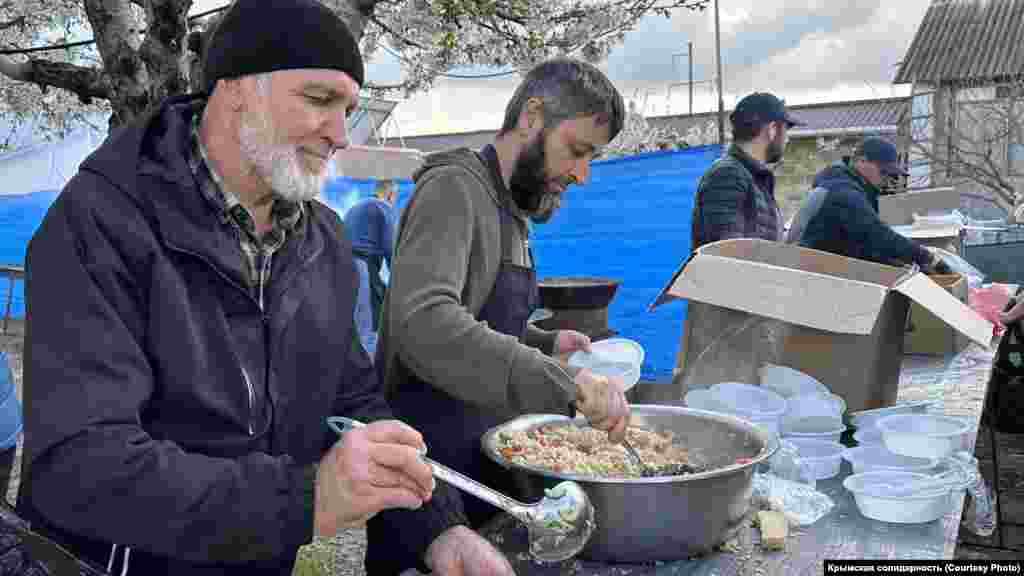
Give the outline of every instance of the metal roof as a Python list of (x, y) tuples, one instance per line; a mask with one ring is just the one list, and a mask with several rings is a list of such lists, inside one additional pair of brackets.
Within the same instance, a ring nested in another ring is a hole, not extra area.
[(928, 9), (902, 62), (894, 80), (894, 85), (921, 82), (943, 84), (1014, 79), (1024, 74), (1024, 0), (933, 0)]
[[(792, 138), (809, 137), (825, 135), (895, 133), (908, 101), (905, 97), (789, 106), (788, 110), (796, 119), (805, 122), (805, 126), (794, 127), (790, 134)], [(382, 143), (386, 146), (400, 146), (421, 150), (424, 154), (463, 146), (475, 149), (481, 148), (494, 140), (497, 130), (483, 130), (470, 132), (411, 136), (403, 139), (390, 138)], [(716, 115), (712, 112), (689, 115), (654, 116), (645, 118), (651, 126), (670, 128), (685, 138), (690, 128), (705, 123), (715, 121)], [(728, 109), (725, 120), (728, 126)]]

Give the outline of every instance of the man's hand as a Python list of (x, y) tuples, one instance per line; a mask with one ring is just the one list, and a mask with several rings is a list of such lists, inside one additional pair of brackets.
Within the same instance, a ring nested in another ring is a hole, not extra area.
[(953, 273), (952, 269), (948, 265), (938, 254), (934, 254), (934, 256), (930, 268), (930, 273), (937, 275), (947, 275)]
[(465, 526), (459, 525), (448, 529), (434, 540), (428, 548), (424, 561), (433, 573), (443, 576), (514, 576), (514, 572), (506, 557), (485, 539)]
[(620, 378), (602, 376), (583, 368), (574, 379), (576, 386), (576, 406), (595, 428), (608, 431), (610, 441), (617, 444), (623, 440), (630, 416), (629, 406), (623, 391), (623, 384)]
[(579, 350), (582, 350), (589, 353), (591, 350), (591, 341), (588, 336), (579, 332), (572, 330), (561, 330), (557, 332), (555, 344), (554, 355), (569, 354)]
[(1024, 317), (1024, 298), (1022, 298), (1007, 312), (1000, 314), (1000, 322), (1004, 325), (1010, 324)]
[(315, 534), (319, 537), (331, 537), (341, 528), (361, 526), (381, 510), (392, 508), (416, 509), (430, 499), (434, 486), (431, 468), (420, 459), (418, 450), (425, 449), (421, 434), (401, 422), (392, 420), (371, 423), (365, 427), (347, 431), (322, 459), (317, 472), (315, 500)]

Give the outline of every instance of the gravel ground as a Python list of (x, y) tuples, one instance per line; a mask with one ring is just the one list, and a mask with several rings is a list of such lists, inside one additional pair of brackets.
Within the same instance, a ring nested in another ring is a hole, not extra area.
[[(980, 410), (985, 391), (989, 365), (993, 353), (972, 345), (944, 370), (941, 359), (919, 356), (904, 358), (899, 395), (900, 400), (921, 400), (928, 399), (941, 401), (945, 414), (976, 417)], [(365, 530), (345, 530), (331, 541), (317, 542), (310, 545), (311, 549), (327, 552), (318, 556), (330, 558), (327, 573), (340, 576), (361, 576), (365, 574), (362, 563), (365, 550)], [(19, 397), (21, 392), (22, 341), (19, 326), (14, 325), (10, 335), (0, 335), (0, 349), (7, 352), (15, 378)], [(17, 456), (7, 500), (13, 502), (17, 494), (21, 445), (19, 439)]]

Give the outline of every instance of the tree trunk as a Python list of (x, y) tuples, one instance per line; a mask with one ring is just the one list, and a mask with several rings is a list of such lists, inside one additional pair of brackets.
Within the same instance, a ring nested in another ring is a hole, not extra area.
[(187, 64), (186, 38), (188, 31), (187, 13), (191, 5), (191, 0), (149, 0), (146, 4), (148, 31), (139, 49), (140, 60), (145, 63), (149, 78), (144, 105), (122, 112), (136, 116), (147, 112), (152, 106), (157, 105), (167, 97), (188, 92), (189, 88), (186, 76)]
[(110, 86), (109, 100), (113, 111), (110, 120), (111, 128), (130, 122), (144, 115), (166, 97), (187, 91), (186, 76), (183, 69), (187, 28), (186, 15), (192, 4), (192, 0), (148, 0), (139, 3), (145, 8), (148, 29), (141, 42), (131, 15), (130, 0), (85, 0), (85, 7)]
[(102, 60), (104, 69), (110, 78), (111, 92), (109, 99), (113, 111), (110, 121), (111, 127), (131, 121), (150, 105), (146, 88), (149, 78), (145, 68), (138, 59), (138, 42), (128, 0), (85, 0), (85, 10), (96, 40), (96, 45)]

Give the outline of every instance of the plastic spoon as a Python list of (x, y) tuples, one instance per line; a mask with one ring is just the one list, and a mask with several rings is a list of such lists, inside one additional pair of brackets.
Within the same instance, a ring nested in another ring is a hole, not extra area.
[[(420, 458), (431, 467), (434, 476), (507, 512), (527, 527), (530, 553), (539, 562), (561, 562), (578, 554), (586, 545), (596, 525), (594, 509), (587, 495), (577, 483), (565, 480), (547, 491), (539, 503), (532, 504), (522, 503), (475, 481), (425, 456), (423, 452)], [(348, 430), (365, 426), (359, 421), (343, 417), (328, 417), (327, 425), (341, 436)]]

